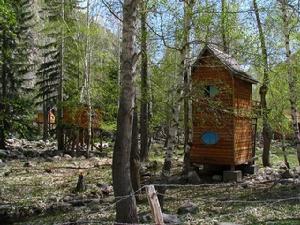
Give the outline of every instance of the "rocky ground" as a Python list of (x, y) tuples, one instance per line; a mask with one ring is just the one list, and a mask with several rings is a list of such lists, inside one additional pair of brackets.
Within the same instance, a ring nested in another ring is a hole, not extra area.
[[(10, 139), (8, 150), (0, 150), (0, 224), (94, 224), (112, 224), (114, 217), (114, 210), (115, 202), (112, 189), (111, 176), (112, 153), (109, 143), (102, 152), (94, 152), (92, 157), (87, 160), (84, 156), (74, 157), (68, 154), (60, 155), (55, 149), (55, 143), (39, 141), (31, 142), (24, 140)], [(286, 168), (279, 159), (272, 168), (261, 168), (256, 175), (246, 175), (240, 183), (222, 183), (222, 178), (218, 173), (208, 177), (199, 177), (193, 172), (187, 177), (173, 176), (170, 185), (165, 196), (164, 219), (171, 224), (219, 224), (223, 221), (239, 224), (300, 224), (300, 168), (293, 164), (291, 169)], [(163, 150), (160, 144), (155, 144), (156, 151), (153, 151), (149, 162), (142, 165), (143, 184), (156, 183), (159, 176), (162, 163)], [(152, 224), (149, 206), (145, 193), (142, 192), (138, 206), (141, 222), (145, 224)], [(182, 157), (179, 153), (175, 158), (172, 174), (179, 174), (182, 163)], [(76, 191), (78, 179), (82, 174), (84, 181), (84, 189), (81, 193)]]

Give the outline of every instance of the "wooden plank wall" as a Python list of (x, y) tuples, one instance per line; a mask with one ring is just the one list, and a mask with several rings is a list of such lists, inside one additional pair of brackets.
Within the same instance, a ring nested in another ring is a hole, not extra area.
[[(216, 101), (222, 102), (222, 106), (213, 109), (203, 100), (199, 100), (199, 98), (193, 101), (193, 142), (191, 152), (191, 161), (195, 163), (225, 165), (232, 165), (234, 162), (234, 134), (233, 130), (234, 118), (232, 114), (233, 102), (232, 90), (233, 84), (233, 78), (225, 67), (209, 55), (204, 54), (204, 58), (200, 61), (200, 65), (194, 70), (192, 74), (193, 88), (198, 86), (199, 84), (204, 85), (215, 85), (221, 89), (221, 93), (215, 97)], [(220, 138), (219, 142), (214, 145), (207, 145), (202, 143), (201, 136), (205, 131), (213, 131), (219, 134)]]
[(236, 115), (234, 121), (234, 138), (235, 160), (235, 165), (246, 163), (252, 156), (252, 125), (251, 115), (252, 103), (252, 85), (249, 83), (239, 79), (235, 78), (234, 83), (235, 90), (234, 101), (234, 105), (236, 109)]

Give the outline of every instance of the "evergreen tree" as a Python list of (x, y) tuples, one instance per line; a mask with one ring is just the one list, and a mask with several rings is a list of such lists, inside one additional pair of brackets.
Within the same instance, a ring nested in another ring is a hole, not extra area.
[(31, 0), (9, 0), (1, 2), (0, 7), (1, 12), (0, 23), (1, 29), (0, 33), (1, 53), (0, 66), (1, 80), (0, 82), (2, 91), (0, 97), (0, 148), (5, 148), (5, 140), (8, 133), (19, 132), (24, 135), (29, 125), (28, 121), (29, 117), (29, 113), (28, 109), (31, 104), (26, 97), (28, 87), (25, 81), (28, 79), (28, 73), (31, 72), (32, 64), (30, 61), (30, 50), (33, 48), (32, 43), (33, 43), (31, 34), (32, 20), (34, 15), (31, 10), (32, 2)]

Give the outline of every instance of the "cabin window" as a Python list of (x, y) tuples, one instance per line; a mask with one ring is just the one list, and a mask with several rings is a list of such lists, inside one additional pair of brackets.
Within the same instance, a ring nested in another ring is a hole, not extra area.
[(219, 140), (220, 139), (218, 134), (217, 133), (208, 131), (208, 132), (203, 133), (201, 137), (201, 139), (203, 143), (208, 145), (212, 145), (216, 144)]
[(216, 86), (210, 85), (208, 85), (204, 87), (204, 93), (205, 97), (213, 97), (219, 94), (219, 90)]

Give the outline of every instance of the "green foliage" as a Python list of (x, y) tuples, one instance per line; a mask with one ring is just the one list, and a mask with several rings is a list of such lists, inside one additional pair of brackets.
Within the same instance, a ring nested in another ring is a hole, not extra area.
[(31, 113), (28, 95), (29, 86), (25, 79), (30, 79), (29, 73), (31, 72), (32, 66), (30, 59), (30, 52), (32, 48), (31, 28), (33, 16), (33, 12), (31, 11), (32, 1), (30, 0), (20, 0), (22, 1), (13, 0), (9, 1), (1, 1), (0, 11), (1, 9), (0, 24), (1, 28), (0, 37), (1, 52), (0, 67), (1, 78), (0, 113), (0, 127), (5, 131), (1, 135), (1, 142), (5, 139), (7, 134), (18, 133), (24, 136), (29, 133), (31, 123), (27, 123)]

